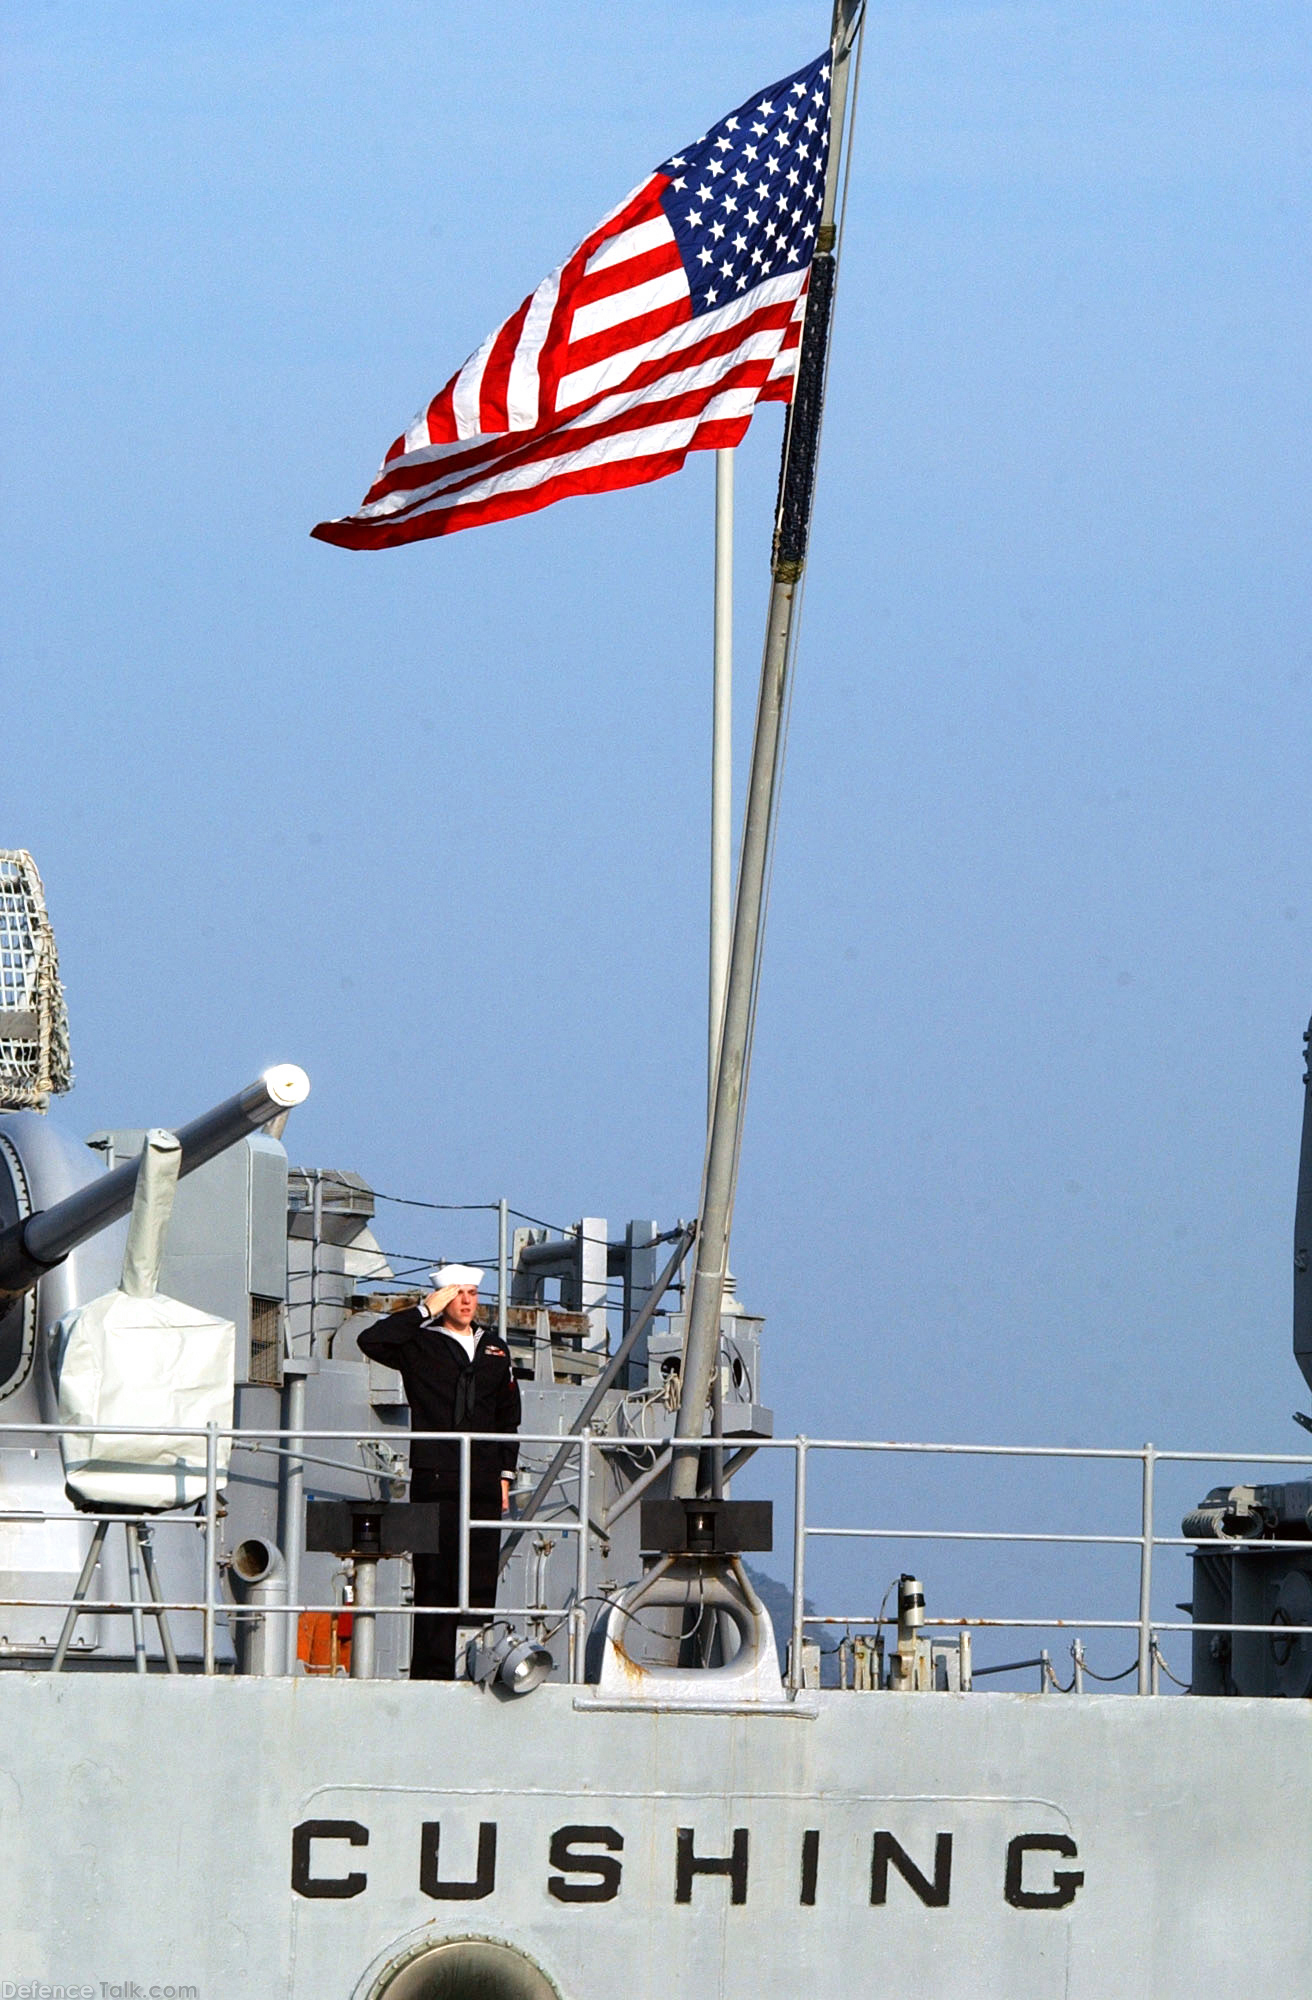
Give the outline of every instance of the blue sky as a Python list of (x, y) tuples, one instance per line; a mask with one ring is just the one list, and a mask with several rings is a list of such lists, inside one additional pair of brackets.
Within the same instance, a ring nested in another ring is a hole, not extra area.
[[(1307, 471), (1309, 52), (1304, 11), (1264, 0), (986, 6), (887, 0), (872, 13), (735, 1244), (743, 1296), (770, 1316), (769, 1395), (785, 1428), (878, 1435), (1297, 1448), (1289, 1409), (1310, 1399), (1289, 1357), (1289, 1244), (1312, 960)], [(649, 166), (824, 40), (817, 4), (405, 4), (11, 4), (7, 9), (4, 591), (8, 770), (0, 839), (36, 852), (61, 940), (79, 1081), (65, 1112), (77, 1128), (185, 1118), (276, 1057), (304, 1062), (315, 1093), (290, 1135), (293, 1155), (434, 1200), (509, 1199), (552, 1220), (688, 1213), (696, 1202), (702, 1099), (712, 461), (655, 486), (399, 552), (352, 556), (309, 541), (313, 521), (354, 506), (389, 440), (482, 337)], [(750, 726), (780, 425), (768, 410), (740, 450), (739, 745)], [(464, 1254), (487, 1246), (392, 1210), (390, 1248)]]

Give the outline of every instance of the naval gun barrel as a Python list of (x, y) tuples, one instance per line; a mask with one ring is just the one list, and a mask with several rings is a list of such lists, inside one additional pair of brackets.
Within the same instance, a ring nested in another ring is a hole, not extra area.
[[(98, 1177), (57, 1204), (21, 1220), (0, 1233), (0, 1295), (16, 1296), (30, 1290), (48, 1270), (59, 1264), (76, 1246), (127, 1213), (132, 1206), (141, 1159), (134, 1158)], [(176, 1131), (181, 1153), (178, 1174), (184, 1176), (304, 1101), (311, 1087), (304, 1071), (292, 1063), (273, 1066), (244, 1089)]]

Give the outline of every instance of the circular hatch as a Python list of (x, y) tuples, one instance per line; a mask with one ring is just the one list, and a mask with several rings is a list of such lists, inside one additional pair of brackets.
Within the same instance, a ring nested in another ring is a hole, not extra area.
[(561, 2000), (557, 1988), (531, 1960), (510, 1946), (486, 1938), (465, 1938), (419, 1944), (386, 1966), (368, 1990), (366, 2000)]

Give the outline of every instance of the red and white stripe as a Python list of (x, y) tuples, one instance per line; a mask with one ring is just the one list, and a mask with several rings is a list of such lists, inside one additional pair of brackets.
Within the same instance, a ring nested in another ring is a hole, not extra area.
[(476, 351), (390, 449), (374, 484), (356, 514), (315, 526), (314, 536), (341, 546), (368, 550), (393, 546), (540, 509), (568, 495), (603, 491), (653, 480), (679, 469), (689, 451), (732, 446), (742, 438), (758, 401), (791, 399), (808, 275), (805, 269), (774, 277), (694, 319), (680, 251), (659, 200), (669, 181), (657, 173), (612, 212)]

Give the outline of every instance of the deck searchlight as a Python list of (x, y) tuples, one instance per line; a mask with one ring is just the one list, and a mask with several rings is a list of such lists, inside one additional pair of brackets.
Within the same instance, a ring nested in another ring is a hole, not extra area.
[(543, 1682), (551, 1671), (552, 1657), (549, 1651), (509, 1629), (494, 1626), (478, 1636), (469, 1649), (469, 1677), (480, 1685), (514, 1696), (530, 1693)]

